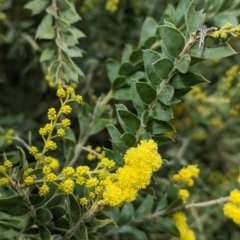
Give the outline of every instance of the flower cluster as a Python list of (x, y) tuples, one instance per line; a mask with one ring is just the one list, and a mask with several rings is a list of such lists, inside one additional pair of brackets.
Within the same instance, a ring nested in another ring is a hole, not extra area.
[(230, 194), (230, 201), (224, 205), (223, 210), (225, 216), (233, 220), (236, 224), (240, 225), (240, 191), (236, 189), (234, 189)]
[(219, 29), (220, 30), (215, 31), (208, 35), (215, 38), (220, 38), (225, 39), (229, 37), (230, 36), (236, 37), (240, 36), (240, 25), (239, 25), (235, 27), (233, 27), (231, 23), (227, 23), (223, 26)]
[(130, 202), (135, 200), (138, 191), (145, 188), (149, 185), (152, 174), (160, 168), (162, 164), (162, 159), (158, 152), (157, 145), (153, 140), (142, 140), (137, 147), (133, 147), (127, 150), (124, 156), (125, 165), (117, 170), (116, 174), (103, 180), (101, 183), (104, 187), (103, 195), (103, 199), (105, 203), (112, 207), (119, 206), (126, 202)]
[(176, 224), (177, 227), (180, 233), (180, 240), (196, 240), (195, 235), (193, 231), (189, 229), (186, 219), (186, 217), (183, 212), (177, 212), (173, 214), (172, 218)]
[(0, 185), (5, 185), (9, 184), (9, 181), (8, 172), (13, 166), (12, 162), (11, 161), (7, 159), (7, 160), (4, 161), (3, 165), (0, 165)]
[(107, 0), (105, 7), (106, 9), (107, 10), (111, 12), (115, 12), (117, 10), (119, 2), (119, 0)]
[(4, 135), (4, 140), (7, 144), (11, 144), (12, 142), (12, 137), (13, 137), (15, 133), (13, 129), (9, 129)]
[[(198, 177), (199, 173), (199, 168), (195, 165), (189, 165), (186, 167), (181, 169), (178, 173), (173, 175), (173, 181), (181, 184), (182, 183), (189, 187), (192, 187), (194, 183), (193, 177)], [(187, 189), (180, 189), (179, 192), (179, 196), (182, 200), (184, 204), (185, 204), (188, 197), (189, 197), (189, 193)]]

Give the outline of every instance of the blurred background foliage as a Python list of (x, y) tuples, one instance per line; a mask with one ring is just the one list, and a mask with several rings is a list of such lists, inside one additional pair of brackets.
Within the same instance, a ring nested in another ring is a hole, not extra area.
[[(237, 186), (236, 180), (239, 172), (240, 150), (240, 75), (239, 54), (224, 59), (212, 61), (205, 61), (194, 66), (194, 70), (207, 78), (210, 82), (206, 84), (197, 86), (178, 104), (173, 108), (175, 117), (171, 122), (178, 132), (173, 135), (167, 134), (175, 139), (174, 143), (161, 146), (160, 151), (162, 156), (170, 162), (161, 171), (156, 174), (156, 181), (163, 184), (163, 188), (155, 193), (160, 198), (164, 190), (164, 182), (170, 180), (172, 175), (182, 167), (188, 164), (198, 164), (201, 170), (200, 177), (191, 193), (192, 202), (205, 201), (227, 195), (231, 189)], [(48, 66), (40, 65), (39, 58), (43, 41), (35, 41), (34, 37), (36, 29), (42, 18), (41, 14), (32, 16), (30, 11), (22, 7), (29, 1), (23, 0), (4, 0), (0, 6), (0, 135), (1, 157), (3, 153), (17, 150), (11, 145), (3, 143), (5, 138), (13, 133), (11, 129), (27, 142), (29, 131), (32, 131), (32, 139), (35, 145), (41, 144), (41, 140), (38, 134), (38, 130), (46, 121), (46, 112), (49, 107), (58, 106), (58, 100), (55, 95), (55, 89), (49, 86), (46, 76)], [(121, 0), (115, 7), (107, 6), (107, 0), (74, 0), (76, 8), (83, 20), (74, 24), (85, 33), (86, 37), (80, 40), (80, 46), (86, 53), (82, 58), (75, 61), (87, 76), (76, 86), (76, 92), (81, 93), (87, 102), (94, 102), (96, 98), (110, 90), (105, 67), (105, 62), (109, 57), (120, 61), (125, 43), (130, 43), (137, 48), (141, 27), (146, 17), (151, 16), (159, 22), (171, 16), (172, 7), (179, 3), (175, 0)], [(196, 221), (190, 226), (205, 234), (208, 240), (214, 239), (221, 240), (231, 239), (235, 240), (240, 239), (240, 229), (229, 220), (223, 216), (221, 209), (217, 206), (201, 210), (197, 213), (192, 209), (192, 219), (197, 218), (201, 215), (201, 225)], [(236, 1), (223, 1), (224, 3), (218, 11), (226, 13), (233, 17), (232, 21), (239, 22), (240, 10), (240, 4)], [(90, 138), (88, 144), (95, 146), (110, 146), (109, 137), (106, 131), (102, 131), (96, 136)], [(221, 15), (216, 18), (213, 10), (209, 8), (207, 25), (218, 27), (225, 24)], [(240, 42), (238, 38), (233, 38), (230, 42), (231, 46), (238, 52), (240, 51)], [(76, 115), (71, 116), (73, 130), (78, 135), (79, 131)], [(152, 235), (148, 239), (166, 239), (166, 235)], [(140, 195), (138, 200), (134, 203), (137, 207), (143, 199)], [(111, 104), (116, 104), (113, 100)], [(234, 5), (234, 9), (230, 8)]]

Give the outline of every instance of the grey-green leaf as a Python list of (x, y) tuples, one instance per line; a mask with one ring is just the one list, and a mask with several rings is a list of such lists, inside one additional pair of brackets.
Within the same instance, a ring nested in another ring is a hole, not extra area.
[(196, 43), (193, 47), (192, 47), (190, 52), (190, 56), (193, 57), (201, 59), (207, 59), (211, 60), (218, 59), (230, 56), (236, 54), (237, 54), (228, 43), (224, 43), (224, 44), (218, 46), (212, 47), (205, 47), (201, 50), (199, 50), (199, 48)]
[(157, 102), (153, 108), (151, 113), (150, 116), (155, 119), (163, 121), (168, 121), (172, 119), (173, 118), (173, 114), (170, 106), (166, 106), (159, 102)]
[(41, 12), (46, 8), (49, 3), (49, 0), (33, 0), (35, 1), (31, 1), (27, 3), (27, 4), (23, 7), (28, 9), (31, 10), (33, 15), (37, 14)]
[(148, 122), (147, 126), (147, 130), (151, 132), (152, 134), (157, 135), (162, 134), (168, 132), (175, 132), (175, 130), (173, 126), (167, 122), (165, 121), (152, 120)]
[(49, 48), (45, 49), (42, 53), (40, 58), (40, 62), (46, 61), (51, 59), (56, 51), (54, 50), (56, 49), (50, 49)]
[(178, 72), (185, 73), (188, 71), (191, 59), (190, 55), (189, 54), (185, 54), (179, 61), (177, 66), (175, 67), (180, 71)]
[(36, 211), (36, 216), (38, 220), (44, 223), (49, 223), (52, 219), (53, 217), (51, 213), (48, 209), (44, 208), (38, 208)]
[(188, 7), (185, 17), (185, 23), (186, 21), (187, 28), (190, 34), (193, 32), (195, 32), (198, 28), (202, 27), (205, 21), (206, 15), (207, 14), (203, 13), (203, 10), (201, 10), (197, 12), (195, 11), (196, 1), (197, 0), (193, 0)]
[(161, 79), (166, 79), (173, 68), (174, 66), (173, 62), (169, 59), (167, 58), (163, 58), (159, 60), (157, 60), (157, 61), (153, 63), (154, 68), (158, 75)]
[(35, 38), (44, 39), (54, 39), (55, 37), (55, 30), (53, 26), (52, 27), (53, 20), (51, 15), (47, 14), (46, 15), (41, 22), (37, 29)]
[(155, 98), (156, 96), (156, 90), (151, 87), (148, 83), (138, 82), (136, 84), (135, 82), (137, 93), (138, 91), (139, 96), (143, 102), (147, 104), (151, 104)]
[(144, 50), (143, 53), (144, 66), (145, 70), (148, 80), (154, 84), (154, 85), (158, 85), (161, 81), (161, 79), (158, 75), (153, 65), (153, 63), (160, 59), (162, 57), (157, 52), (147, 49), (149, 50)]
[(160, 27), (160, 34), (165, 46), (167, 51), (171, 56), (176, 58), (182, 51), (185, 45), (185, 38), (181, 32), (178, 29), (165, 25), (161, 26)]
[(160, 93), (159, 98), (159, 99), (162, 103), (166, 105), (170, 105), (172, 99), (174, 94), (174, 88), (172, 86), (168, 85), (164, 87)]

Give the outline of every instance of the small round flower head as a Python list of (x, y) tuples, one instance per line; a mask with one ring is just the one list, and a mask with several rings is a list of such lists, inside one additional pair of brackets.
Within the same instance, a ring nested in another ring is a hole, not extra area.
[(98, 195), (102, 194), (103, 190), (104, 189), (100, 186), (97, 186), (95, 189), (95, 194)]
[(96, 159), (96, 155), (95, 155), (91, 153), (90, 152), (87, 156), (87, 160), (91, 161), (95, 159)]
[(108, 204), (111, 207), (117, 207), (122, 205), (125, 199), (124, 200), (123, 190), (117, 186), (115, 186), (117, 185), (113, 183), (108, 185), (103, 193), (103, 199), (107, 205)]
[(48, 113), (47, 116), (48, 114), (48, 119), (51, 120), (55, 120), (57, 116), (55, 108), (52, 108), (48, 109)]
[(65, 131), (65, 129), (61, 128), (57, 130), (57, 136), (62, 137), (66, 134)]
[(74, 175), (75, 171), (73, 167), (67, 167), (62, 170), (62, 174), (66, 177), (72, 177)]
[(65, 181), (60, 183), (58, 187), (58, 189), (67, 194), (73, 194), (74, 188), (74, 184), (73, 180), (69, 179), (65, 180)]
[(40, 187), (39, 191), (39, 195), (41, 196), (45, 196), (49, 193), (50, 189), (46, 184), (44, 184)]
[(71, 113), (72, 109), (70, 105), (66, 105), (62, 107), (61, 112), (65, 114), (67, 114)]
[(6, 167), (2, 166), (0, 166), (0, 173), (5, 173), (7, 171)]
[(63, 88), (59, 88), (57, 91), (57, 96), (61, 98), (67, 97), (66, 96), (66, 92)]
[(90, 192), (89, 197), (92, 199), (94, 199), (96, 196), (94, 192)]
[(24, 171), (24, 175), (25, 177), (29, 175), (33, 172), (33, 169), (32, 168), (28, 168), (28, 169)]
[(188, 197), (189, 197), (189, 193), (187, 189), (180, 189), (179, 192), (179, 197), (182, 199), (183, 203), (184, 204), (185, 204)]
[(43, 136), (47, 135), (47, 132), (45, 128), (40, 128), (39, 131), (39, 135)]
[(115, 167), (115, 162), (112, 160), (107, 159), (109, 158), (102, 158), (99, 164), (99, 166), (104, 168), (104, 167), (108, 169), (113, 169), (111, 168)]
[(238, 205), (240, 205), (240, 191), (237, 189), (233, 189), (235, 190), (231, 191), (230, 196), (230, 201), (235, 204)]
[(97, 178), (91, 178), (86, 181), (86, 185), (88, 188), (92, 188), (97, 186), (99, 182), (98, 182)]
[(76, 169), (76, 171), (79, 176), (83, 176), (84, 175), (91, 170), (90, 169), (88, 166), (78, 166)]
[(3, 178), (0, 178), (0, 185), (8, 185), (9, 183), (9, 179), (5, 177), (1, 177)]
[(83, 99), (81, 95), (77, 95), (76, 94), (75, 101), (80, 104), (81, 102), (82, 104)]
[(29, 153), (34, 156), (34, 155), (38, 153), (38, 151), (37, 147), (33, 146), (32, 145), (29, 149)]
[(74, 88), (70, 87), (68, 87), (66, 91), (68, 95), (69, 94), (70, 95), (74, 93)]
[(67, 127), (71, 125), (71, 123), (70, 119), (66, 118), (62, 120), (62, 122), (63, 126)]
[(86, 182), (86, 179), (83, 177), (79, 176), (78, 178), (77, 176), (76, 183), (77, 184), (81, 186), (85, 184), (84, 183)]
[(13, 165), (11, 161), (10, 160), (6, 160), (4, 163), (4, 167), (7, 169), (13, 168), (12, 167)]
[(46, 148), (46, 149), (55, 150), (57, 149), (57, 145), (54, 141), (50, 140), (48, 140), (48, 142), (47, 140), (45, 144)]
[(38, 153), (34, 155), (34, 158), (37, 160), (35, 161), (40, 161), (42, 158), (42, 154), (40, 153)]
[(231, 202), (229, 202), (225, 204), (223, 208), (223, 212), (225, 216), (233, 220), (236, 224), (240, 225), (240, 210), (239, 206)]
[(79, 200), (80, 204), (80, 205), (85, 206), (88, 204), (88, 201), (86, 197), (80, 198), (80, 202)]
[(49, 174), (51, 172), (51, 168), (50, 167), (46, 165), (46, 166), (43, 167), (42, 172), (44, 175), (47, 174)]
[(24, 183), (27, 185), (32, 185), (34, 182), (35, 177), (33, 176), (28, 176), (24, 179)]
[(53, 173), (49, 173), (45, 175), (46, 180), (49, 182), (55, 182), (57, 180), (57, 176)]
[(51, 163), (49, 165), (52, 169), (57, 170), (59, 167), (59, 161), (55, 158), (53, 158)]

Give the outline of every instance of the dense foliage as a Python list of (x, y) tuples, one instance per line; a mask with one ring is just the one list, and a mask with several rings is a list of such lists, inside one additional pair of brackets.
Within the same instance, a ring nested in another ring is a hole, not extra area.
[(142, 240), (151, 239), (212, 240), (240, 240), (240, 176), (239, 172), (240, 96), (239, 35), (240, 0), (183, 0), (177, 1), (155, 0), (30, 0), (1, 0), (0, 5), (0, 55), (1, 59), (0, 82), (0, 239), (79, 239), (131, 239)]

